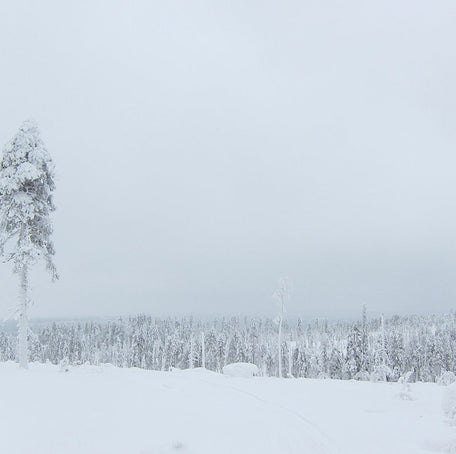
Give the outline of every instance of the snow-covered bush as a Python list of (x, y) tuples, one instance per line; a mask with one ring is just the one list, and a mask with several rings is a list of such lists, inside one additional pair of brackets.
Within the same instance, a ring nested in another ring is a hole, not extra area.
[(437, 382), (439, 385), (446, 386), (450, 385), (456, 381), (456, 377), (454, 373), (451, 371), (445, 371), (438, 377)]
[(69, 365), (69, 361), (67, 357), (65, 357), (60, 361), (59, 366), (61, 372), (68, 372), (70, 369)]
[(402, 386), (401, 392), (399, 393), (399, 397), (404, 400), (413, 400), (413, 397), (411, 392), (411, 388), (410, 379), (413, 374), (413, 371), (408, 371), (408, 372), (401, 376), (398, 381)]
[(223, 369), (223, 374), (232, 377), (238, 377), (249, 378), (255, 376), (253, 375), (258, 375), (259, 371), (258, 367), (255, 364), (239, 362), (238, 363), (234, 363), (226, 365)]
[(358, 374), (357, 372), (353, 378), (354, 380), (363, 381), (370, 381), (371, 377), (371, 375), (366, 371), (359, 371)]
[(317, 379), (328, 379), (331, 377), (325, 372), (321, 372), (317, 375)]
[(455, 421), (456, 417), (456, 382), (446, 387), (443, 395), (442, 402), (442, 408), (444, 413), (451, 421)]
[(383, 382), (387, 381), (390, 376), (392, 375), (392, 371), (391, 368), (385, 365), (378, 365), (370, 375), (370, 381), (375, 382)]

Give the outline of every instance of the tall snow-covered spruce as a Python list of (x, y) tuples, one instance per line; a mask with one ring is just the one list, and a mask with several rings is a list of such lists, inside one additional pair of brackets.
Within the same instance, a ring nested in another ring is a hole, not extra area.
[(30, 267), (39, 261), (44, 261), (53, 280), (59, 278), (53, 261), (54, 247), (51, 237), (53, 231), (50, 216), (55, 209), (52, 199), (52, 194), (55, 188), (54, 177), (54, 166), (42, 140), (35, 121), (25, 121), (13, 139), (4, 146), (3, 156), (0, 166), (0, 245), (2, 255), (13, 264), (13, 272), (19, 275), (20, 297), (17, 309), (18, 323), (18, 359), (21, 367), (28, 368), (28, 309), (30, 304), (29, 291), (29, 275)]

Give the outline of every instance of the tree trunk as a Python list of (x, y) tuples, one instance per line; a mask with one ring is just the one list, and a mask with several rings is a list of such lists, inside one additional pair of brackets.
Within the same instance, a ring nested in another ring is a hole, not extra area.
[(27, 313), (28, 309), (28, 270), (25, 264), (20, 271), (20, 298), (19, 311), (18, 334), (18, 358), (20, 367), (26, 369), (28, 368), (28, 346), (27, 342), (28, 332), (28, 317)]

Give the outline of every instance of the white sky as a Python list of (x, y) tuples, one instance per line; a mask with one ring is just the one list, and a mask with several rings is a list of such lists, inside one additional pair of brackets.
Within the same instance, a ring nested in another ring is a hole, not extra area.
[[(0, 2), (0, 143), (7, 143), (25, 118), (36, 117), (58, 172), (55, 221), (56, 262), (62, 279), (52, 286), (39, 271), (34, 278), (35, 316), (89, 316), (145, 312), (156, 315), (273, 314), (275, 310), (271, 296), (279, 276), (289, 275), (296, 286), (288, 311), (304, 316), (336, 317), (357, 315), (365, 303), (371, 313), (447, 311), (456, 306), (456, 4), (455, 0), (235, 1), (28, 1)], [(0, 316), (5, 316), (16, 297), (16, 279), (8, 265), (0, 266)]]

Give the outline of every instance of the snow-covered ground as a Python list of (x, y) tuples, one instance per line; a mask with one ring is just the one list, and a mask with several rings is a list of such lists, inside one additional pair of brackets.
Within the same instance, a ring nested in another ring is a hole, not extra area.
[(82, 366), (63, 373), (53, 365), (31, 364), (29, 371), (20, 370), (15, 363), (0, 363), (0, 452), (7, 454), (71, 453), (206, 454), (326, 454), (331, 453), (354, 454), (414, 454), (430, 452), (450, 452), (449, 446), (456, 438), (456, 427), (447, 424), (440, 405), (445, 387), (432, 384), (412, 384), (413, 400), (401, 400), (398, 396), (402, 386), (396, 383), (375, 383), (325, 380), (258, 378), (234, 378), (199, 369), (184, 371), (158, 372), (135, 369), (119, 369), (107, 366)]

